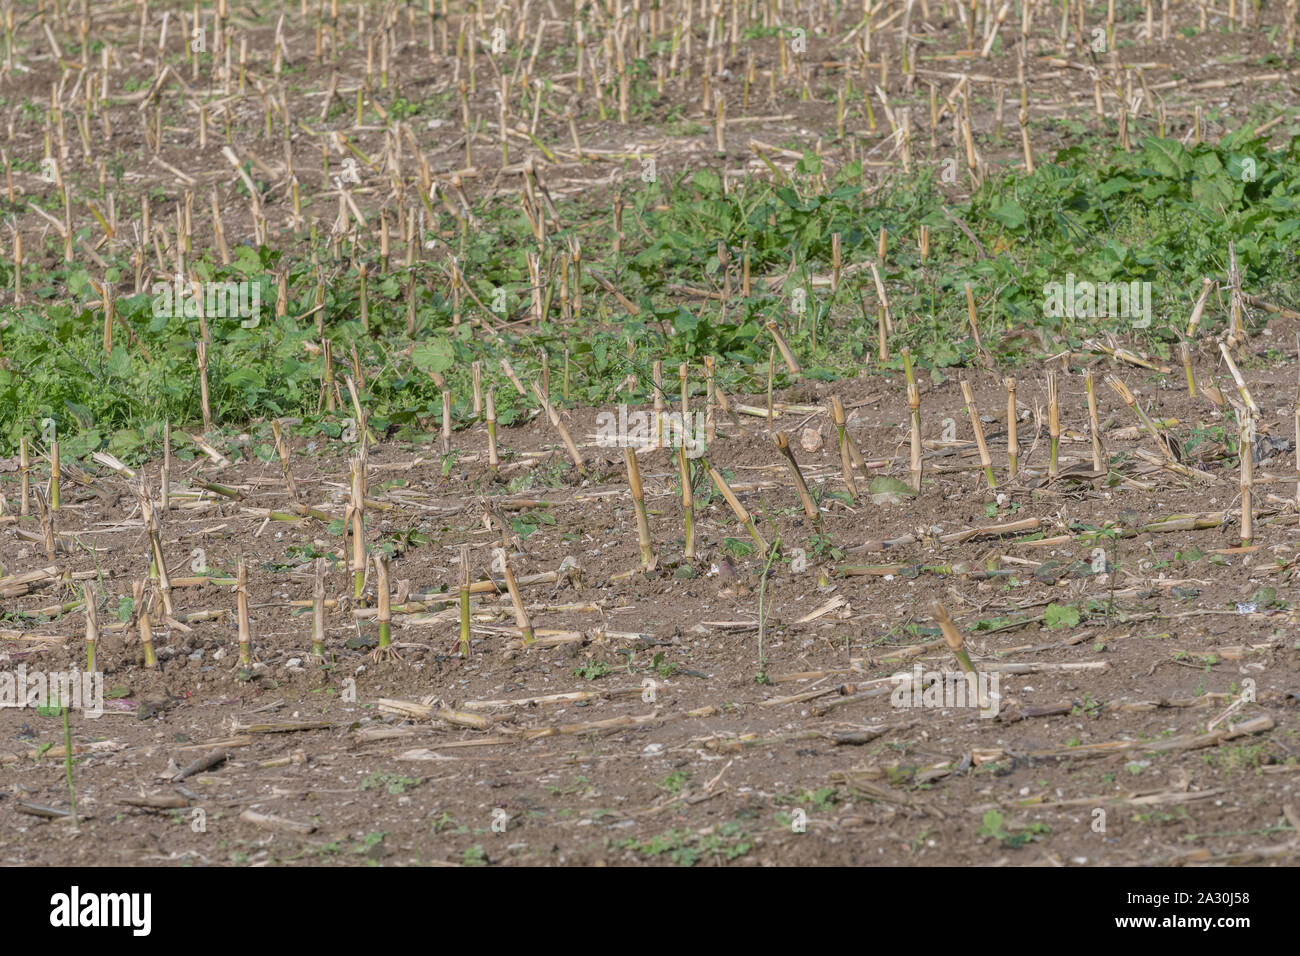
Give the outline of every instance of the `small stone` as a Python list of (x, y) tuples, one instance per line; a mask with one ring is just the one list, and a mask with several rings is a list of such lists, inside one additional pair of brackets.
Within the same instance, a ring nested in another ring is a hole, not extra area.
[(807, 427), (803, 430), (800, 440), (802, 448), (807, 452), (811, 453), (819, 450), (823, 444), (823, 438), (820, 428)]

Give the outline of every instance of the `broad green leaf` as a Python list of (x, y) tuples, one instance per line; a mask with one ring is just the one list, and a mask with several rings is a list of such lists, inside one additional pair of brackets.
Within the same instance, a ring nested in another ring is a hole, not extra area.
[(1147, 137), (1142, 140), (1144, 161), (1159, 174), (1168, 178), (1181, 179), (1190, 171), (1191, 163), (1186, 149), (1177, 140)]
[(412, 358), (414, 365), (422, 371), (428, 374), (435, 372), (441, 373), (452, 367), (454, 360), (454, 354), (451, 343), (440, 338), (422, 342), (413, 349)]
[(869, 492), (873, 504), (880, 505), (888, 505), (899, 504), (903, 500), (914, 496), (913, 490), (905, 483), (897, 479), (885, 476), (878, 476), (871, 481)]

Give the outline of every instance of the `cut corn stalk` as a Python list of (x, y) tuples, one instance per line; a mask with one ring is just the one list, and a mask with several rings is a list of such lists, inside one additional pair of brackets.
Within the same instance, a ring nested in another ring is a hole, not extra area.
[(736, 496), (722, 475), (712, 465), (708, 464), (709, 475), (737, 518), (750, 534), (759, 548), (761, 557), (766, 559), (769, 548), (768, 544), (759, 531), (752, 517)]

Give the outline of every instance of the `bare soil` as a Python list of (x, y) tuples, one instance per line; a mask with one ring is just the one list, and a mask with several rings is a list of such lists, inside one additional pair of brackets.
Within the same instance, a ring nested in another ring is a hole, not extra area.
[[(1298, 653), (1289, 585), (1297, 547), (1292, 451), (1259, 462), (1255, 541), (1239, 546), (1237, 473), (1211, 439), (1185, 458), (1221, 481), (1191, 483), (1131, 454), (1157, 447), (1108, 388), (1098, 388), (1104, 436), (1122, 482), (1046, 480), (1047, 430), (1041, 383), (1021, 379), (1020, 480), (1006, 480), (1004, 391), (986, 374), (975, 390), (1000, 485), (996, 499), (985, 486), (956, 381), (922, 389), (927, 444), (951, 417), (959, 439), (927, 450), (925, 495), (893, 504), (822, 497), (824, 535), (857, 553), (809, 556), (805, 571), (776, 560), (763, 587), (759, 556), (727, 556), (723, 539), (747, 537), (719, 496), (697, 514), (700, 560), (684, 563), (676, 464), (664, 450), (641, 456), (659, 569), (641, 574), (634, 518), (617, 449), (592, 447), (594, 412), (566, 416), (589, 464), (579, 485), (544, 417), (501, 434), (507, 460), (570, 480), (495, 499), (499, 513), (539, 521), (510, 559), (519, 577), (577, 564), (560, 582), (523, 587), (538, 641), (522, 648), (506, 595), (477, 595), (470, 657), (458, 656), (455, 605), (433, 624), (394, 616), (399, 661), (373, 661), (374, 619), (351, 619), (350, 577), (339, 562), (329, 576), (328, 663), (310, 660), (310, 609), (285, 605), (311, 596), (311, 566), (287, 550), (301, 544), (343, 557), (322, 521), (270, 522), (253, 510), (290, 506), (278, 465), (243, 459), (217, 477), (244, 497), (177, 504), (161, 519), (173, 576), (188, 574), (194, 549), (205, 549), (209, 573), (230, 573), (241, 553), (249, 563), (255, 667), (239, 669), (230, 587), (175, 588), (176, 616), (215, 609), (217, 618), (158, 630), (160, 670), (146, 671), (134, 630), (107, 633), (97, 654), (112, 696), (98, 721), (72, 714), (79, 829), (25, 812), (23, 803), (67, 810), (61, 722), (28, 709), (0, 711), (0, 759), (9, 785), (0, 800), (0, 858), (9, 863), (767, 863), (1121, 864), (1292, 859)], [(394, 556), (392, 576), (414, 593), (456, 589), (458, 544), (470, 542), (478, 580), (499, 534), (485, 530), (479, 492), (491, 490), (482, 424), (455, 433), (450, 470), (433, 447), (371, 446), (371, 495), (393, 507), (368, 515), (370, 543), (416, 528), (429, 537)], [(109, 475), (68, 491), (56, 526), (79, 546), (54, 562), (61, 572), (94, 572), (111, 607), (143, 570), (147, 544), (125, 480)], [(811, 529), (761, 418), (745, 417), (743, 435), (721, 414), (710, 456), (787, 554), (809, 546)], [(941, 600), (962, 630), (977, 668), (1017, 663), (1025, 673), (1002, 673), (999, 717), (984, 720), (973, 707), (895, 707), (879, 679), (910, 668), (954, 669), (928, 609)], [(906, 410), (900, 381), (864, 379), (780, 393), (777, 403), (846, 401), (851, 434), (876, 472), (907, 476)], [(4, 633), (3, 664), (53, 672), (84, 664), (80, 612)], [(298, 443), (292, 468), (303, 500), (341, 516), (347, 479), (342, 448)], [(1116, 368), (1155, 416), (1207, 431), (1223, 423), (1218, 409), (1140, 369)], [(791, 435), (802, 469), (815, 489), (843, 490), (833, 429), (820, 413)], [(1082, 383), (1073, 375), (1062, 383), (1062, 472), (1092, 464)], [(1252, 370), (1252, 389), (1274, 436), (1287, 435), (1295, 369)], [(49, 564), (40, 544), (18, 539), (13, 521), (0, 527), (5, 566), (11, 575)], [(385, 713), (381, 698), (485, 717), (482, 729)], [(1097, 574), (1092, 543), (1037, 544), (1084, 524), (1119, 529)], [(10, 615), (78, 598), (64, 577), (4, 605)], [(942, 534), (1032, 519), (1039, 532), (943, 543)], [(1193, 531), (1137, 531), (1173, 515), (1225, 512), (1221, 525)], [(176, 782), (177, 771), (218, 750), (224, 761)], [(1043, 616), (1050, 604), (1085, 608), (1079, 624)], [(761, 684), (758, 643), (760, 590), (765, 618)], [(888, 564), (895, 573), (845, 574), (846, 569)], [(129, 803), (149, 796), (175, 805), (149, 810)], [(811, 453), (801, 442), (809, 428), (824, 438)], [(807, 416), (785, 413), (772, 425), (789, 428)], [(883, 541), (910, 534), (919, 540), (886, 549)], [(204, 458), (183, 470), (208, 474)]]

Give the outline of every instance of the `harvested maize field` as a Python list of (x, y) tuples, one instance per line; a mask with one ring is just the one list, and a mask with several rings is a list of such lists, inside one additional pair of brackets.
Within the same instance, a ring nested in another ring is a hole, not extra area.
[(883, 0), (848, 6), (775, 0), (504, 0), (488, 3), (175, 3), (0, 0), (0, 122), (6, 124), (0, 234), (0, 863), (61, 866), (832, 865), (1063, 866), (1293, 864), (1300, 853), (1300, 603), (1300, 284), (1300, 79), (1295, 3)]

